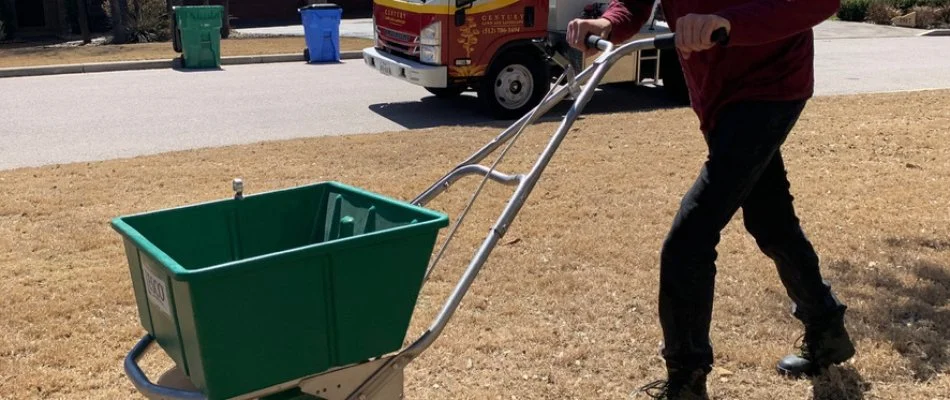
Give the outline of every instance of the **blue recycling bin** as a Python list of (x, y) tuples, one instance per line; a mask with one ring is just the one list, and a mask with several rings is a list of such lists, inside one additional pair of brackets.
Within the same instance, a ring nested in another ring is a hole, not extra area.
[(339, 31), (342, 13), (342, 7), (332, 3), (312, 4), (298, 9), (301, 15), (307, 49), (303, 53), (308, 62), (336, 62), (340, 61)]

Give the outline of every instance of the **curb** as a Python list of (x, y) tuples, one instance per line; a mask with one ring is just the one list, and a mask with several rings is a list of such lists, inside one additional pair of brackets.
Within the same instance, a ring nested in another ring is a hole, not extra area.
[(919, 34), (916, 36), (923, 36), (927, 37), (936, 36), (950, 36), (950, 29), (933, 29)]
[[(26, 67), (0, 68), (0, 78), (69, 74), (107, 72), (159, 69), (171, 69), (180, 68), (180, 58), (168, 60), (153, 60), (76, 64), (72, 64)], [(221, 65), (233, 65), (290, 62), (305, 62), (302, 52), (301, 54), (283, 54), (248, 56), (221, 57)], [(362, 59), (362, 51), (347, 51), (340, 54), (340, 60)]]

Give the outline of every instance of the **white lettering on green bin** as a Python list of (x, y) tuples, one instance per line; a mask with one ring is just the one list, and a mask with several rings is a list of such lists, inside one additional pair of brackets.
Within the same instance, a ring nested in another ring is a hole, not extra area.
[(147, 262), (144, 262), (142, 266), (143, 273), (147, 295), (150, 301), (159, 308), (167, 315), (171, 317), (171, 310), (166, 282), (158, 277), (151, 269)]

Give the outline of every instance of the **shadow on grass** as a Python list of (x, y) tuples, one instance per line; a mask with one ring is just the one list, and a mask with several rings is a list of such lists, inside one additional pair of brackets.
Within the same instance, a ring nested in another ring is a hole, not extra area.
[(864, 395), (871, 387), (851, 365), (838, 367), (834, 366), (828, 369), (826, 374), (812, 378), (813, 390), (813, 400), (864, 400)]
[(950, 251), (950, 241), (930, 238), (886, 239), (878, 260), (865, 266), (844, 260), (833, 262), (830, 267), (840, 272), (844, 282), (863, 284), (873, 288), (870, 292), (846, 291), (845, 295), (855, 301), (859, 299), (864, 300), (869, 306), (849, 309), (848, 323), (855, 340), (865, 337), (888, 343), (903, 357), (916, 380), (925, 382), (946, 371), (950, 364), (950, 307), (950, 266), (924, 259), (923, 253), (942, 253)]
[[(488, 117), (479, 101), (473, 94), (466, 93), (456, 98), (443, 99), (432, 96), (424, 97), (418, 101), (394, 103), (374, 104), (369, 107), (370, 110), (408, 129), (419, 129), (454, 125), (495, 127), (502, 128), (512, 125), (516, 120), (494, 120)], [(584, 109), (579, 119), (583, 119), (584, 115), (645, 111), (670, 108), (685, 107), (669, 99), (661, 87), (635, 86), (628, 84), (601, 85)], [(550, 110), (541, 118), (540, 122), (561, 120), (573, 102), (565, 100)]]
[(0, 51), (7, 50), (18, 50), (18, 54), (30, 54), (46, 50), (46, 46), (51, 46), (60, 45), (74, 40), (55, 37), (44, 36), (42, 37), (35, 37), (8, 39), (0, 42)]

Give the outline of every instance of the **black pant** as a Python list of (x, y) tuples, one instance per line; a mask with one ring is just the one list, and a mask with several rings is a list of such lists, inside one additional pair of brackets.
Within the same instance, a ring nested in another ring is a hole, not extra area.
[(819, 323), (835, 313), (842, 313), (845, 307), (832, 294), (829, 286), (821, 279), (818, 256), (801, 229), (793, 205), (780, 148), (805, 106), (805, 101), (787, 102), (748, 102), (731, 105), (721, 112), (714, 129), (705, 135), (708, 151), (708, 157), (696, 181), (683, 199), (661, 253), (661, 266), (659, 310), (664, 336), (663, 354), (670, 368), (709, 368), (714, 361), (709, 336), (716, 269), (717, 248), (721, 232), (741, 206), (746, 228), (763, 252), (774, 261), (781, 279), (794, 305), (794, 315), (807, 325)]

